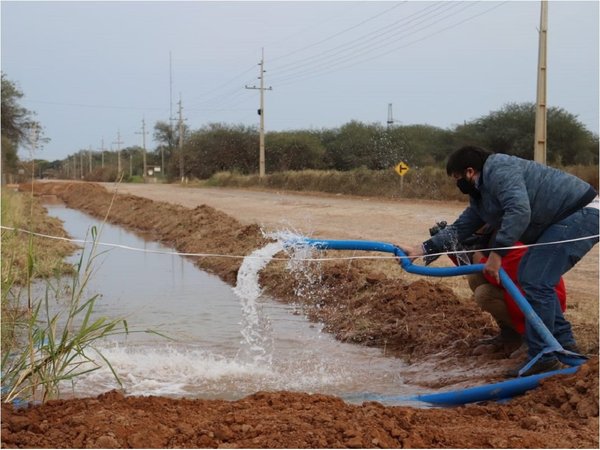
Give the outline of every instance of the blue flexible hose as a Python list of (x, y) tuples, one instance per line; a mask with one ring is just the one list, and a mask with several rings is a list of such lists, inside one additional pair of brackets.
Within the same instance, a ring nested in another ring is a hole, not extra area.
[[(555, 352), (563, 363), (573, 367), (543, 374), (521, 377), (503, 382), (455, 391), (443, 393), (420, 395), (408, 399), (443, 405), (454, 404), (462, 404), (477, 401), (501, 399), (508, 398), (522, 393), (537, 386), (540, 379), (553, 375), (559, 374), (574, 373), (579, 365), (583, 364), (587, 358), (574, 352), (565, 350), (550, 332), (502, 267), (499, 272), (501, 283), (513, 298), (528, 322), (542, 338), (546, 344), (545, 348), (525, 366), (521, 369), (521, 373), (526, 372), (543, 354)], [(442, 277), (457, 276), (481, 272), (484, 268), (484, 264), (478, 264), (450, 267), (431, 267), (415, 265), (400, 248), (392, 244), (383, 242), (359, 240), (329, 240), (303, 239), (293, 243), (293, 245), (307, 245), (322, 250), (351, 250), (372, 251), (390, 253), (398, 257), (402, 268), (410, 273), (428, 276)]]
[(406, 396), (375, 394), (377, 393), (363, 393), (348, 395), (343, 398), (352, 402), (376, 401), (384, 404), (397, 405), (406, 405), (415, 402), (422, 402), (437, 406), (454, 406), (478, 402), (507, 400), (524, 393), (539, 386), (541, 380), (548, 377), (559, 375), (568, 375), (576, 372), (579, 367), (570, 367), (562, 369), (490, 384), (455, 390), (435, 393)]

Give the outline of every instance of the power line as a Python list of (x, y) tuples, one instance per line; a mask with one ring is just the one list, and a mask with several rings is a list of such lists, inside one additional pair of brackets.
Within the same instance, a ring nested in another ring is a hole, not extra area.
[[(420, 38), (410, 41), (405, 44), (359, 60), (350, 63), (345, 65), (335, 66), (344, 62), (345, 61), (339, 61), (335, 64), (321, 67), (322, 68), (313, 69), (313, 73), (299, 74), (282, 79), (276, 79), (280, 85), (285, 85), (300, 79), (305, 79), (334, 72), (376, 59), (386, 55), (408, 47), (438, 34), (456, 27), (475, 18), (483, 15), (506, 4), (507, 0), (482, 12), (470, 16), (460, 21), (435, 31)], [(346, 58), (346, 61), (350, 61), (353, 58)], [(360, 52), (363, 54), (366, 52)]]
[[(223, 102), (223, 101), (233, 97), (238, 96), (245, 92), (241, 88), (235, 87), (221, 94), (215, 96), (206, 100), (200, 102), (196, 102), (196, 105), (205, 104), (210, 104), (219, 102)], [(247, 81), (249, 84), (253, 79)]]
[(255, 69), (255, 65), (252, 66), (244, 70), (225, 82), (205, 93), (200, 95), (197, 99), (191, 102), (192, 105), (207, 103), (210, 103), (219, 99), (223, 96), (229, 95), (232, 93), (239, 92), (240, 88), (231, 89), (225, 94), (220, 94), (210, 98), (206, 100), (198, 100), (198, 98), (217, 92), (226, 86), (232, 83), (240, 78), (244, 75)]
[[(278, 67), (275, 64), (275, 69), (280, 73), (296, 69), (298, 67), (303, 66), (305, 62), (317, 61), (323, 59), (328, 59), (335, 55), (344, 51), (354, 51), (353, 43), (358, 42), (363, 42), (366, 37), (373, 35), (387, 29), (392, 28), (392, 30), (384, 32), (375, 37), (381, 36), (394, 31), (399, 24), (409, 24), (424, 14), (426, 16), (438, 9), (445, 8), (452, 9), (459, 3), (446, 3), (444, 4), (436, 4), (430, 5), (423, 9), (407, 16), (393, 23), (382, 27), (337, 46), (324, 51), (316, 55), (309, 56), (299, 60), (288, 63)], [(344, 49), (345, 46), (347, 49), (336, 52), (339, 49)], [(433, 11), (426, 11), (433, 8)], [(333, 51), (334, 55), (330, 55)]]
[[(393, 31), (383, 31), (402, 23), (409, 24), (424, 16), (429, 19), (458, 6), (453, 2), (447, 2), (448, 5), (438, 4), (429, 5), (425, 8), (389, 25), (370, 32), (360, 37), (327, 50), (319, 54), (286, 64), (271, 70), (278, 73), (272, 78), (277, 82), (288, 84), (292, 81), (332, 72), (334, 67), (348, 62), (367, 53), (386, 47), (408, 36), (402, 34), (397, 40), (386, 42), (382, 45), (366, 45), (370, 42), (386, 35)], [(232, 103), (236, 105), (246, 101), (242, 89), (237, 87), (197, 103), (207, 105), (219, 102), (219, 108), (203, 108), (192, 106), (187, 110), (192, 111), (206, 110), (213, 111), (231, 109)], [(133, 110), (150, 110), (165, 111), (165, 107), (147, 107), (116, 105), (90, 104), (29, 100), (34, 103), (41, 103), (65, 106), (92, 108)], [(333, 34), (326, 38), (277, 58), (282, 59), (337, 37), (391, 11), (402, 4), (396, 4), (391, 7), (352, 26)], [(238, 79), (255, 67), (251, 66), (204, 95), (214, 93)], [(441, 32), (459, 25), (463, 21), (430, 34), (420, 39), (411, 41), (405, 46), (392, 49), (390, 53), (418, 42)], [(282, 77), (287, 72), (295, 70), (303, 61), (312, 61), (312, 67), (303, 66), (304, 70)], [(363, 62), (371, 60), (389, 53), (387, 51), (339, 68), (338, 70)], [(421, 31), (451, 16), (446, 16), (415, 31)], [(371, 37), (366, 41), (362, 42), (359, 46), (351, 47), (353, 43), (362, 40)], [(408, 30), (404, 29), (394, 33), (395, 36)], [(464, 20), (469, 20), (490, 10)], [(319, 63), (318, 60), (326, 60), (325, 64)], [(343, 52), (354, 52), (344, 56)], [(463, 10), (472, 5), (467, 3)]]
[[(439, 14), (446, 13), (457, 6), (457, 4), (451, 5), (451, 8), (441, 11), (436, 12), (432, 15), (428, 13), (424, 18), (418, 17), (420, 21), (407, 28), (402, 29), (393, 33), (396, 38), (392, 40), (388, 38), (369, 44), (369, 42), (381, 36), (376, 36), (354, 47), (343, 50), (339, 52), (340, 56), (332, 55), (328, 56), (324, 64), (320, 63), (314, 68), (306, 68), (302, 72), (294, 74), (294, 76), (316, 70), (322, 70), (322, 68), (329, 68), (336, 65), (359, 57), (365, 54), (369, 54), (378, 49), (388, 47), (406, 38), (428, 29), (441, 22), (454, 16), (475, 5), (474, 3), (468, 3), (452, 13), (444, 15), (429, 23), (424, 23), (436, 18)], [(412, 23), (415, 19), (408, 21)], [(412, 29), (416, 27), (420, 27), (415, 30)]]
[(151, 107), (129, 106), (112, 105), (90, 104), (74, 103), (60, 102), (50, 101), (36, 100), (28, 99), (27, 102), (34, 103), (47, 104), (61, 106), (77, 107), (92, 108), (115, 109), (132, 110), (155, 110), (164, 111), (167, 109), (163, 107)]
[(291, 52), (275, 58), (271, 61), (274, 61), (285, 58), (292, 55), (313, 47), (330, 40), (336, 37), (354, 29), (376, 18), (381, 16), (394, 9), (400, 6), (407, 1), (396, 4), (390, 8), (387, 9), (348, 28), (342, 30), (319, 41)]

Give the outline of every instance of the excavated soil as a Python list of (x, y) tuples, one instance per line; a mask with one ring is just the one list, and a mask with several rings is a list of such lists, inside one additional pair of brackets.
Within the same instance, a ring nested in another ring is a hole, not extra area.
[[(332, 396), (284, 392), (260, 392), (237, 401), (128, 397), (113, 391), (95, 398), (60, 400), (24, 409), (2, 404), (2, 447), (65, 447), (98, 448), (213, 447), (362, 448), (366, 447), (461, 448), (501, 447), (522, 448), (598, 448), (598, 366), (596, 333), (593, 343), (583, 349), (593, 357), (575, 375), (547, 380), (541, 387), (506, 404), (493, 403), (444, 409), (419, 409), (404, 407), (386, 407), (373, 401), (354, 406)], [(288, 271), (283, 261), (272, 262), (261, 274), (261, 284), (266, 292), (283, 301), (296, 303), (311, 319), (325, 323), (325, 329), (343, 341), (383, 348), (391, 357), (400, 357), (411, 363), (405, 380), (427, 386), (458, 386), (502, 379), (502, 370), (515, 364), (503, 351), (483, 353), (475, 351), (478, 339), (496, 333), (492, 320), (473, 305), (472, 299), (459, 298), (449, 286), (427, 280), (404, 277), (401, 271), (388, 271), (389, 261), (337, 261), (314, 262), (314, 277)], [(126, 227), (184, 252), (246, 255), (268, 242), (257, 224), (242, 224), (232, 217), (206, 205), (191, 208), (124, 194), (114, 195), (99, 185), (80, 183), (40, 183), (32, 187), (39, 195), (56, 195), (69, 206)], [(242, 259), (196, 256), (193, 261), (202, 269), (213, 273), (233, 285)]]

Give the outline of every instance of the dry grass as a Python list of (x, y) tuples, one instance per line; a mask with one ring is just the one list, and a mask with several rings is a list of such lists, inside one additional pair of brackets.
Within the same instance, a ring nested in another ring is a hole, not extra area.
[[(209, 186), (238, 187), (244, 188), (259, 187), (296, 191), (315, 192), (389, 198), (416, 198), (446, 200), (464, 200), (464, 196), (456, 189), (453, 179), (447, 176), (445, 169), (427, 166), (422, 168), (411, 168), (402, 179), (394, 170), (375, 171), (362, 168), (344, 172), (330, 170), (326, 171), (312, 170), (279, 172), (270, 174), (261, 179), (256, 175), (242, 175), (230, 172), (221, 172), (214, 175), (208, 180), (200, 183)], [(598, 189), (598, 166), (571, 166), (560, 168), (573, 174), (588, 182)]]
[[(29, 278), (45, 278), (60, 273), (68, 273), (72, 272), (72, 267), (62, 262), (64, 257), (74, 252), (77, 247), (69, 242), (32, 236), (17, 230), (28, 230), (38, 233), (62, 237), (67, 237), (60, 220), (48, 216), (46, 211), (36, 198), (29, 194), (16, 192), (3, 188), (2, 195), (2, 226), (12, 229), (3, 229), (1, 236), (2, 245), (1, 249), (2, 265), (2, 289), (11, 284), (22, 285), (26, 284)], [(28, 260), (30, 254), (36, 255), (32, 261)]]

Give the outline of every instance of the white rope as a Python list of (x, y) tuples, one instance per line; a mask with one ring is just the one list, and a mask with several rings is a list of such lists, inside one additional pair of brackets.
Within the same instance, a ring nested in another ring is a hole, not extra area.
[[(122, 249), (126, 250), (149, 253), (193, 257), (214, 257), (238, 259), (251, 258), (263, 259), (260, 257), (256, 257), (240, 255), (234, 255), (210, 253), (193, 253), (159, 250), (153, 250), (140, 248), (119, 244), (100, 242), (96, 242), (96, 245)], [(491, 251), (502, 250), (507, 250), (532, 247), (536, 246), (555, 245), (596, 238), (600, 237), (600, 234), (583, 237), (545, 243), (526, 244), (507, 247), (498, 247), (482, 249), (451, 251), (422, 255), (427, 257), (448, 255)], [(395, 259), (404, 258), (413, 259), (413, 257), (406, 256), (402, 257), (393, 255), (395, 256), (361, 256), (339, 257), (309, 258), (293, 258), (298, 261), (320, 261), (353, 260), (368, 259), (372, 260), (381, 259)], [(0, 229), (25, 233), (39, 237), (82, 244), (93, 244), (93, 241), (82, 239), (76, 239), (49, 235), (30, 231), (25, 229), (2, 226), (0, 224)], [(273, 257), (273, 260), (289, 261), (289, 258), (279, 258)]]

